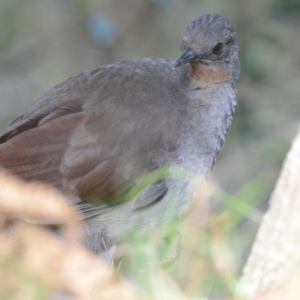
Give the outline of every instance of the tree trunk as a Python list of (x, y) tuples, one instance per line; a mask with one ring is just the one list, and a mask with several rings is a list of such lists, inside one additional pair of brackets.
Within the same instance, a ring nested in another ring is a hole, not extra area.
[(288, 285), (296, 280), (296, 282), (300, 283), (300, 203), (300, 129), (286, 158), (279, 178), (270, 200), (270, 206), (264, 217), (247, 262), (244, 268), (241, 282), (243, 291), (248, 296), (253, 297), (272, 290), (277, 290)]

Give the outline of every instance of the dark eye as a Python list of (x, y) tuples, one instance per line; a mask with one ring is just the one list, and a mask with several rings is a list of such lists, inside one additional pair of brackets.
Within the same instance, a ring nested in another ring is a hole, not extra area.
[(223, 43), (217, 43), (215, 47), (213, 48), (212, 52), (215, 54), (221, 54), (223, 49)]

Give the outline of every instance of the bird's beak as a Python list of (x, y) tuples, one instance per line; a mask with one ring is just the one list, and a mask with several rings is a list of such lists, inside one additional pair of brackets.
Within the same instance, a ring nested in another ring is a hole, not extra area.
[(185, 50), (184, 50), (182, 54), (176, 62), (175, 64), (175, 68), (187, 63), (195, 58), (195, 56), (192, 52), (192, 51), (187, 49)]

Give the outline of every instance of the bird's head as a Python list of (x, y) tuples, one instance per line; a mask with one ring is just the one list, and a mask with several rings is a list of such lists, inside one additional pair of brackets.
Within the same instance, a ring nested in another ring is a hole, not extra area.
[(178, 67), (189, 62), (192, 66), (203, 65), (213, 69), (229, 69), (231, 76), (235, 81), (238, 77), (239, 73), (238, 46), (235, 32), (230, 22), (225, 18), (219, 15), (212, 14), (208, 14), (199, 17), (192, 22), (187, 28), (182, 40), (181, 51), (182, 49), (182, 54), (176, 62), (175, 67)]

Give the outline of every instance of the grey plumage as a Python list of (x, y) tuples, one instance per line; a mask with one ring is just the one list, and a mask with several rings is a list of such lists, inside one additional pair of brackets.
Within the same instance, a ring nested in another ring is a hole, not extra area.
[[(116, 63), (82, 73), (67, 80), (50, 90), (22, 116), (12, 123), (0, 137), (0, 164), (27, 180), (41, 180), (60, 188), (80, 208), (87, 219), (85, 225), (87, 246), (97, 252), (105, 251), (122, 240), (133, 231), (142, 234), (156, 229), (161, 225), (182, 217), (190, 205), (187, 186), (191, 176), (205, 176), (211, 169), (225, 141), (225, 137), (231, 123), (236, 103), (235, 90), (239, 72), (238, 49), (235, 33), (229, 21), (218, 15), (206, 15), (198, 18), (188, 27), (182, 41), (182, 57), (176, 62), (159, 59), (142, 59)], [(170, 174), (166, 178), (162, 178), (146, 187), (132, 200), (125, 199), (128, 191), (150, 172), (176, 166), (185, 173), (185, 178)]]

